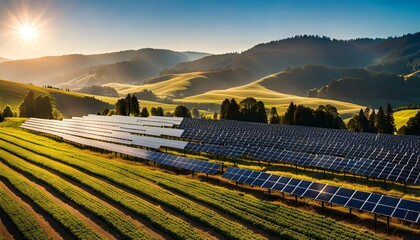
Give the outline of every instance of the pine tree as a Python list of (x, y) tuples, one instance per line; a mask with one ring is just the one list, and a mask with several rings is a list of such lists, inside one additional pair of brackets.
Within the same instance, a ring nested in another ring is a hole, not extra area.
[(287, 124), (291, 125), (295, 124), (294, 119), (294, 115), (297, 107), (296, 106), (292, 101), (286, 111), (285, 116), (284, 114), (283, 124)]
[(280, 122), (280, 117), (277, 112), (277, 109), (274, 107), (273, 106), (270, 110), (268, 119), (270, 120), (268, 122), (271, 124), (279, 124)]
[(131, 96), (130, 112), (131, 114), (135, 116), (139, 116), (140, 114), (140, 109), (139, 102), (136, 96), (133, 94), (132, 98)]
[(386, 123), (386, 128), (385, 133), (390, 134), (394, 134), (396, 130), (394, 117), (393, 116), (393, 110), (389, 102), (386, 107), (386, 113), (385, 117)]
[(232, 98), (230, 102), (230, 106), (229, 117), (231, 117), (226, 119), (238, 120), (238, 121), (242, 120), (242, 117), (239, 104), (238, 104), (234, 98)]
[(164, 111), (162, 107), (158, 107), (157, 110), (157, 116), (164, 116)]
[(218, 115), (217, 112), (214, 112), (213, 116), (213, 120), (217, 120), (218, 119)]
[(368, 121), (370, 132), (375, 133), (377, 132), (377, 130), (375, 126), (375, 122), (376, 116), (375, 111), (376, 110), (372, 109), (370, 114), (369, 117)]
[(13, 117), (13, 112), (10, 106), (8, 105), (7, 105), (3, 108), (2, 113), (3, 118), (12, 117)]
[(130, 113), (132, 109), (131, 105), (132, 105), (131, 95), (129, 94), (127, 94), (127, 95), (124, 102), (125, 104), (125, 113), (122, 115), (130, 116)]
[(143, 108), (142, 109), (142, 110), (140, 114), (140, 117), (149, 117), (149, 113), (147, 108), (145, 107)]
[(226, 98), (222, 103), (222, 104), (220, 108), (220, 119), (228, 119), (228, 115), (231, 115), (230, 111), (231, 106), (230, 101)]
[(256, 105), (257, 107), (257, 117), (256, 122), (267, 123), (267, 115), (264, 103), (262, 101), (258, 101)]
[(359, 119), (358, 117), (359, 120), (360, 132), (369, 132), (370, 129), (368, 119), (367, 119), (364, 111), (362, 110), (364, 109), (360, 109), (359, 114)]
[(34, 101), (35, 111), (35, 112), (34, 116), (40, 118), (48, 119), (52, 119), (53, 117), (52, 113), (53, 109), (49, 96), (37, 96)]
[(19, 107), (19, 116), (22, 117), (30, 117), (34, 116), (35, 108), (34, 104), (35, 94), (31, 89), (26, 95)]
[(376, 115), (375, 122), (375, 126), (377, 130), (378, 133), (386, 133), (387, 124), (386, 121), (386, 117), (382, 107), (381, 105), (380, 107), (377, 114)]
[(123, 98), (118, 100), (115, 106), (115, 113), (113, 114), (118, 115), (126, 115), (126, 110), (125, 106), (126, 108), (125, 99)]
[(157, 109), (154, 107), (152, 107), (150, 111), (151, 116), (158, 116), (157, 113)]

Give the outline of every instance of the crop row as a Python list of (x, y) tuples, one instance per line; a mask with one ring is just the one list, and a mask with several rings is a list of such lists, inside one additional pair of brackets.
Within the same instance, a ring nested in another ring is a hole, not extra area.
[(27, 239), (34, 240), (49, 239), (49, 237), (43, 230), (34, 217), (26, 211), (26, 210), (23, 206), (10, 196), (8, 194), (4, 189), (0, 188), (0, 209), (8, 216), (19, 231)]
[[(180, 196), (175, 195), (168, 191), (161, 188), (143, 179), (139, 181), (126, 176), (120, 176), (124, 172), (117, 173), (103, 168), (99, 168), (89, 164), (96, 169), (88, 168), (84, 169), (97, 175), (105, 176), (109, 179), (126, 187), (136, 191), (141, 194), (173, 209), (214, 229), (228, 238), (233, 239), (257, 239), (262, 237), (255, 234), (238, 223), (231, 221), (219, 215), (215, 212)], [(28, 160), (37, 163), (66, 175), (79, 182), (109, 197), (112, 194), (108, 193), (110, 189), (104, 188), (104, 182), (94, 177), (90, 176), (72, 168), (41, 156), (34, 156), (29, 152), (25, 152), (22, 148), (5, 143), (4, 145), (15, 154)], [(130, 194), (118, 189), (114, 189), (113, 196), (120, 196), (120, 199), (116, 199), (118, 203), (126, 206), (133, 210), (139, 211), (138, 204), (130, 207), (129, 203), (137, 201)], [(77, 159), (62, 155), (58, 158), (70, 161), (78, 161)], [(175, 224), (179, 228), (181, 224), (172, 220), (166, 225), (175, 227)], [(50, 149), (49, 154), (54, 155), (59, 154)], [(19, 143), (26, 146), (28, 143)], [(79, 161), (82, 165), (85, 161)], [(37, 149), (40, 151), (46, 150), (44, 149)], [(34, 148), (42, 148), (40, 147), (34, 146)], [(191, 236), (186, 238), (193, 238)]]
[[(281, 235), (287, 237), (289, 232), (293, 237), (299, 238), (299, 233), (303, 233), (308, 237), (320, 239), (332, 238), (346, 238), (355, 239), (374, 238), (375, 236), (371, 234), (356, 230), (321, 216), (307, 214), (298, 210), (273, 204), (269, 202), (260, 200), (246, 195), (240, 195), (236, 192), (197, 181), (176, 176), (148, 170), (143, 167), (138, 167), (115, 161), (111, 161), (95, 156), (74, 151), (73, 153), (67, 153), (75, 158), (68, 163), (85, 169), (88, 162), (99, 167), (91, 166), (89, 170), (94, 171), (100, 167), (111, 170), (117, 173), (123, 171), (125, 176), (141, 182), (142, 177), (157, 182), (162, 186), (180, 192), (200, 201), (218, 208), (275, 234)], [(84, 160), (76, 163), (75, 159)]]
[[(6, 180), (17, 189), (21, 193), (29, 198), (42, 209), (49, 214), (75, 237), (79, 239), (101, 239), (102, 237), (97, 234), (91, 229), (85, 225), (82, 221), (69, 212), (58, 205), (48, 196), (43, 192), (35, 187), (32, 183), (25, 178), (22, 177), (2, 163), (0, 163), (0, 177)], [(9, 158), (9, 154), (0, 149), (0, 155), (2, 159)], [(14, 157), (10, 158), (13, 162)]]
[[(39, 167), (29, 164), (23, 160), (7, 152), (8, 153), (2, 151), (2, 159), (8, 164), (14, 168), (27, 174), (47, 184), (61, 194), (80, 206), (108, 223), (125, 238), (132, 239), (152, 239), (152, 237), (142, 230), (140, 229), (121, 212), (109, 208), (99, 201), (99, 199), (88, 193), (83, 191), (59, 177)], [(7, 145), (2, 143), (1, 148)], [(51, 204), (57, 206), (57, 205), (53, 203)]]

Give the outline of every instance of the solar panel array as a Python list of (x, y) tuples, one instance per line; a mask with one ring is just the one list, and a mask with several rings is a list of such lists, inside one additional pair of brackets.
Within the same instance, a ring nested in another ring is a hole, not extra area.
[(258, 160), (286, 162), (306, 166), (320, 167), (333, 170), (349, 172), (366, 176), (416, 184), (420, 184), (420, 148), (420, 138), (411, 136), (399, 136), (358, 133), (345, 130), (326, 129), (284, 125), (271, 125), (265, 124), (222, 120), (216, 121), (193, 119), (185, 119), (180, 123), (180, 128), (185, 130), (180, 137), (200, 142), (186, 145), (185, 150), (201, 151), (237, 158), (243, 156), (250, 156)]
[[(63, 122), (52, 120), (45, 120), (33, 119), (31, 118), (21, 125), (22, 128), (43, 133), (54, 135), (75, 143), (93, 147), (127, 155), (159, 163), (165, 165), (196, 172), (200, 172), (210, 174), (215, 174), (221, 166), (220, 164), (167, 154), (159, 152), (150, 151), (123, 145), (119, 145), (122, 144), (131, 145), (132, 141), (105, 134), (107, 130), (94, 128), (88, 129), (85, 128), (81, 130), (80, 125), (75, 125), (67, 124), (66, 128), (58, 124)], [(98, 129), (102, 130), (100, 133)]]
[(276, 191), (285, 192), (296, 196), (308, 198), (331, 203), (355, 209), (369, 212), (385, 216), (398, 218), (404, 220), (417, 223), (420, 223), (420, 202), (398, 198), (388, 196), (379, 194), (360, 191), (339, 187), (327, 184), (292, 178), (251, 170), (229, 167), (222, 177), (231, 180)]

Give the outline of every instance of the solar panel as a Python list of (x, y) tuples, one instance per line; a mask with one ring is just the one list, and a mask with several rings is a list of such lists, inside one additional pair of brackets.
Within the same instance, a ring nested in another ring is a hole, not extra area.
[(285, 192), (298, 196), (336, 204), (351, 208), (370, 212), (385, 216), (397, 218), (417, 223), (420, 222), (420, 202), (383, 195), (344, 188), (322, 183), (280, 176), (252, 170), (241, 169), (230, 166), (222, 176), (224, 178), (242, 183), (278, 191)]
[[(69, 134), (64, 130), (58, 130), (54, 127), (46, 127), (28, 123), (24, 122), (21, 126), (22, 128), (34, 131), (41, 132), (57, 136), (70, 141), (76, 143), (120, 153), (135, 157), (141, 158), (147, 160), (154, 161), (162, 164), (192, 171), (206, 173), (211, 174), (215, 174), (221, 166), (221, 164), (206, 162), (208, 161), (197, 160), (183, 157), (179, 157), (163, 153), (155, 152), (150, 151), (117, 144), (113, 143), (105, 142), (98, 141), (98, 138), (95, 138), (95, 140)], [(83, 135), (82, 133), (77, 135)]]

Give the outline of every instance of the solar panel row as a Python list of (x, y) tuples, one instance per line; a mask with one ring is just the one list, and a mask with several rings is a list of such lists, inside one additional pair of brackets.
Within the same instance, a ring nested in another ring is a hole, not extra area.
[[(94, 140), (89, 134), (76, 136), (71, 134), (71, 131), (65, 131), (57, 129), (53, 126), (47, 127), (42, 127), (32, 124), (28, 124), (25, 122), (20, 126), (23, 128), (34, 131), (54, 135), (75, 143), (115, 152), (147, 160), (156, 162), (161, 164), (202, 173), (215, 174), (221, 166), (220, 164), (214, 163), (177, 156), (167, 154), (163, 153), (150, 151), (132, 147), (107, 142), (97, 141), (102, 140), (109, 141), (109, 138), (94, 136)], [(85, 138), (85, 136), (90, 136), (90, 138)]]
[(417, 223), (420, 222), (420, 202), (392, 197), (379, 194), (372, 193), (354, 190), (321, 183), (292, 178), (256, 171), (229, 167), (222, 177), (231, 180), (250, 185), (292, 194), (300, 197), (304, 197), (356, 209), (374, 213), (385, 216), (398, 218), (404, 220)]

